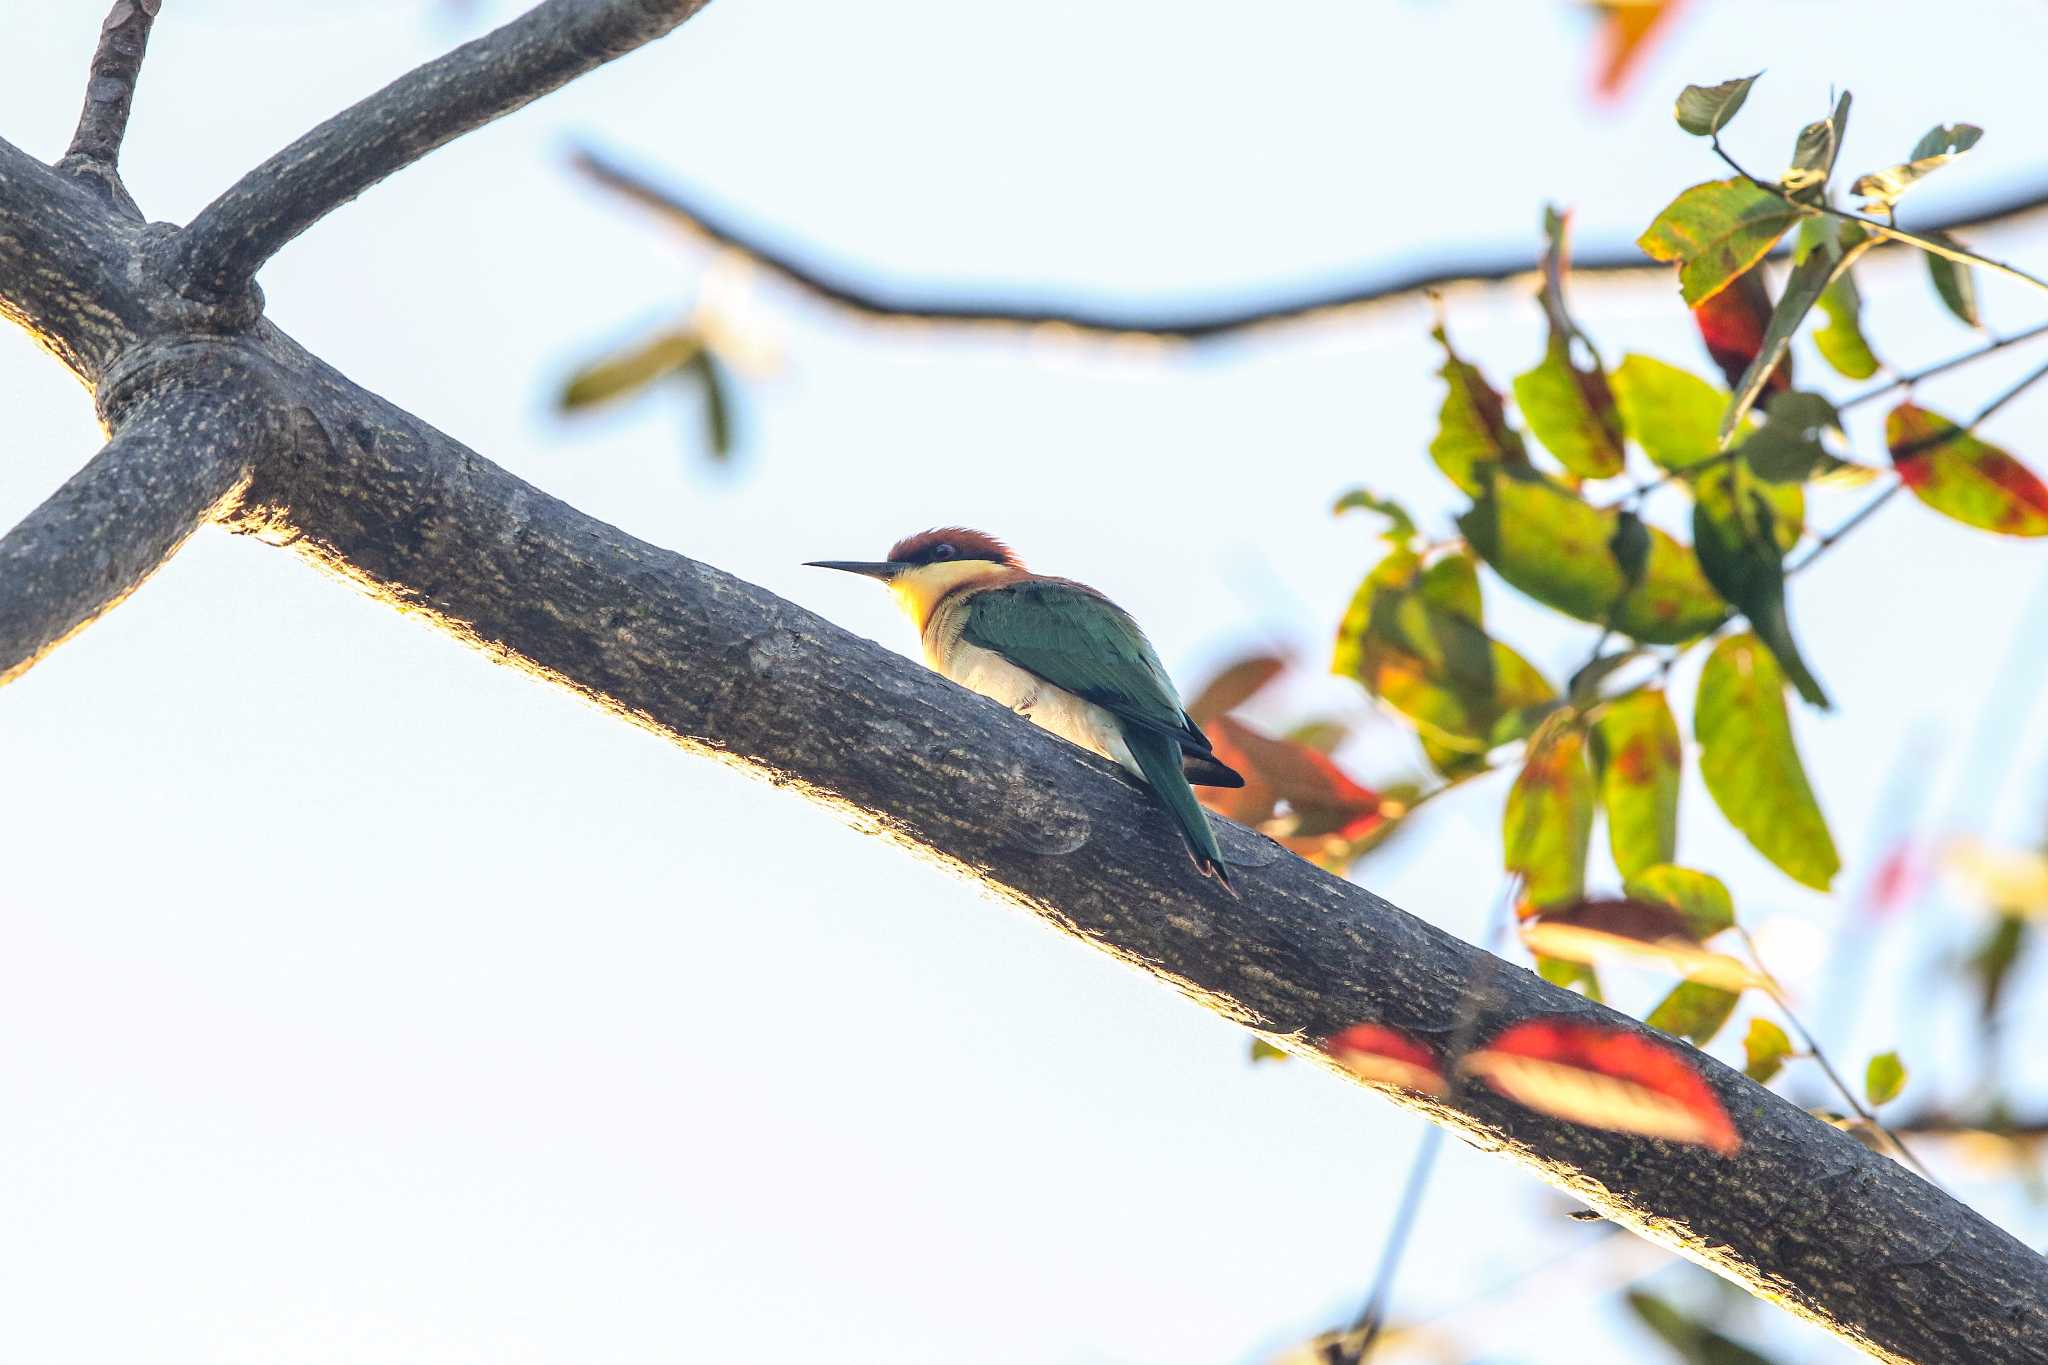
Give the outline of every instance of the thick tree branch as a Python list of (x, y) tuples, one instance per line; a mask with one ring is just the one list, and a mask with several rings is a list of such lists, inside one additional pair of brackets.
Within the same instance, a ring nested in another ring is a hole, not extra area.
[[(1053, 327), (1101, 337), (1142, 336), (1180, 342), (1208, 342), (1275, 325), (1328, 320), (1340, 314), (1455, 285), (1497, 284), (1538, 277), (1543, 265), (1536, 257), (1505, 253), (1459, 252), (1423, 264), (1370, 271), (1360, 278), (1312, 289), (1277, 291), (1256, 303), (1155, 309), (1056, 300), (1045, 295), (1004, 297), (977, 296), (974, 290), (915, 283), (883, 283), (865, 268), (831, 262), (814, 247), (779, 243), (744, 226), (694, 195), (663, 184), (594, 149), (583, 149), (574, 155), (573, 166), (597, 183), (637, 203), (694, 238), (743, 255), (804, 294), (867, 319), (966, 326)], [(1928, 223), (1922, 234), (1999, 225), (2048, 208), (2047, 184)], [(1670, 275), (1673, 267), (1652, 261), (1631, 244), (1574, 254), (1572, 273)]]
[(116, 168), (151, 27), (162, 0), (116, 0), (105, 20), (91, 65), (85, 101), (74, 137), (59, 167), (73, 175), (92, 177), (124, 212), (137, 219), (141, 216), (121, 183)]
[[(1643, 1026), (1504, 964), (1234, 825), (1221, 831), (1243, 898), (1233, 901), (1193, 873), (1177, 835), (1146, 794), (1112, 768), (907, 660), (759, 589), (586, 517), (343, 378), (254, 314), (246, 297), (198, 307), (161, 272), (165, 241), (0, 143), (0, 311), (29, 327), (95, 388), (115, 439), (87, 471), (0, 545), (0, 638), (28, 658), (131, 586), (207, 515), (297, 553), (509, 663), (565, 686), (635, 723), (825, 803), (1229, 1017), (1312, 1057), (1337, 1030), (1370, 1020), (1446, 1046), (1533, 1016), (1556, 1014), (1641, 1033)], [(1893, 1361), (2048, 1361), (2048, 1262), (1939, 1190), (1738, 1074), (1702, 1057), (1698, 1064), (1744, 1138), (1734, 1158), (1551, 1120), (1472, 1085), (1443, 1100), (1387, 1091), (1475, 1144), (1518, 1160), (1616, 1220)], [(314, 135), (219, 204), (182, 283), (233, 284), (298, 227), (437, 142), (600, 60), (595, 30), (620, 43), (679, 23), (694, 4), (550, 4), (547, 27), (404, 81)], [(304, 195), (310, 217), (282, 206)]]
[[(10, 681), (128, 595), (169, 558), (198, 527), (215, 519), (236, 499), (256, 457), (266, 449), (264, 400), (260, 388), (231, 351), (211, 366), (199, 355), (180, 358), (177, 381), (159, 384), (142, 377), (139, 396), (121, 416), (118, 430), (97, 456), (0, 540), (0, 684)], [(193, 379), (211, 368), (215, 383), (196, 387)]]
[(546, 0), (519, 18), (413, 71), (322, 124), (250, 172), (201, 212), (177, 239), (169, 264), (169, 277), (179, 290), (201, 299), (220, 299), (240, 292), (272, 255), (314, 223), (381, 180), (463, 134), (522, 107), (592, 69), (670, 32), (709, 0)]

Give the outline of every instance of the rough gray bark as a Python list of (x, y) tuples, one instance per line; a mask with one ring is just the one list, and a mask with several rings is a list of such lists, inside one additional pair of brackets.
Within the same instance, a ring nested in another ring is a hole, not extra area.
[[(173, 228), (143, 227), (94, 194), (0, 142), (0, 303), (92, 387), (114, 438), (92, 467), (6, 541), (0, 608), (13, 669), (133, 586), (201, 516), (285, 547), (509, 663), (556, 681), (632, 722), (837, 808), (858, 824), (954, 869), (1068, 933), (1306, 1055), (1351, 1023), (1380, 1022), (1443, 1047), (1533, 1016), (1564, 1016), (1646, 1034), (1643, 1026), (1501, 962), (1234, 825), (1221, 830), (1241, 900), (1196, 876), (1169, 821), (1119, 772), (898, 656), (759, 589), (582, 515), (333, 371), (259, 316), (252, 293), (218, 290), (327, 208), (376, 179), (352, 161), (349, 138), (315, 131), (287, 167), (246, 179), (204, 251)], [(2048, 1361), (2048, 1262), (1943, 1192), (1739, 1075), (1703, 1057), (1698, 1063), (1744, 1140), (1734, 1158), (1552, 1120), (1472, 1086), (1441, 1100), (1385, 1090), (1480, 1147), (1509, 1155), (1613, 1218), (1892, 1361)], [(432, 144), (377, 142), (395, 116), (444, 130), (479, 122), (473, 82), (401, 83), (341, 117), (380, 147), (385, 171)], [(649, 39), (697, 6), (551, 1), (534, 12), (586, 35), (617, 19)], [(568, 67), (486, 41), (505, 63), (491, 109), (515, 108), (511, 87), (558, 85)]]

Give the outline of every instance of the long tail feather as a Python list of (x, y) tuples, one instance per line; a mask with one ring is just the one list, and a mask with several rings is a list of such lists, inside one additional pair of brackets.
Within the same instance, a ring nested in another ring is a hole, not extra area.
[(1232, 889), (1227, 868), (1213, 829), (1182, 769), (1182, 752), (1176, 740), (1133, 726), (1124, 726), (1124, 739), (1149, 785), (1179, 825), (1198, 869), (1215, 879), (1227, 889)]

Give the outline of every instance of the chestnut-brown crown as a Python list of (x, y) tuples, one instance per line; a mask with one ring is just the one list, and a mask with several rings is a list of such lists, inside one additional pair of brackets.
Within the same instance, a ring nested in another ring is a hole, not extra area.
[(1000, 540), (983, 532), (961, 527), (942, 527), (904, 538), (889, 550), (888, 560), (893, 563), (921, 565), (959, 560), (983, 560), (1018, 569), (1023, 567), (1014, 552)]

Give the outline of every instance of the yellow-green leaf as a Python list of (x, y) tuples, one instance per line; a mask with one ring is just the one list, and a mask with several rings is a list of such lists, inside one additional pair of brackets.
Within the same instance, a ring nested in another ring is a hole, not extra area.
[(1841, 862), (1796, 750), (1784, 701), (1785, 679), (1773, 655), (1753, 633), (1724, 638), (1711, 654), (1702, 672), (1695, 709), (1695, 735), (1701, 746), (1700, 768), (1706, 787), (1723, 814), (1764, 856), (1800, 883), (1826, 892)]
[(1725, 287), (1765, 255), (1802, 215), (1796, 207), (1738, 177), (1695, 185), (1683, 192), (1663, 210), (1638, 240), (1638, 245), (1655, 260), (1680, 263), (1681, 294), (1687, 306), (1693, 308)]
[(1719, 451), (1718, 425), (1729, 403), (1728, 391), (1692, 373), (1648, 356), (1633, 353), (1626, 355), (1611, 377), (1620, 415), (1627, 433), (1657, 465), (1678, 472), (1714, 457)]
[(1682, 746), (1679, 734), (1663, 691), (1650, 688), (1604, 705), (1592, 732), (1592, 750), (1615, 863), (1625, 878), (1653, 865), (1669, 863), (1675, 855)]
[(1593, 819), (1595, 796), (1593, 780), (1586, 763), (1584, 738), (1578, 731), (1562, 727), (1534, 745), (1509, 793), (1503, 827), (1505, 869), (1523, 879), (1522, 904), (1542, 906), (1577, 900), (1583, 895), (1585, 865)]
[(1782, 1028), (1768, 1019), (1754, 1018), (1751, 1022), (1744, 1041), (1745, 1059), (1745, 1073), (1753, 1080), (1766, 1085), (1777, 1074), (1794, 1051), (1792, 1043)]
[(1865, 212), (1890, 212), (1903, 194), (1922, 178), (1973, 147), (1982, 136), (1982, 129), (1973, 124), (1938, 125), (1924, 136), (1914, 148), (1908, 161), (1860, 177), (1851, 187), (1851, 192), (1865, 198)]
[(1571, 472), (1590, 479), (1618, 475), (1624, 467), (1623, 440), (1620, 421), (1607, 378), (1598, 367), (1582, 368), (1572, 362), (1569, 340), (1553, 331), (1543, 363), (1512, 381), (1514, 397), (1532, 434)]
[(701, 338), (695, 332), (680, 331), (661, 334), (643, 344), (595, 362), (571, 376), (557, 401), (563, 410), (585, 408), (630, 395), (652, 383), (682, 370), (704, 350)]
[(1682, 981), (1654, 1008), (1644, 1021), (1650, 1026), (1673, 1036), (1687, 1039), (1702, 1046), (1710, 1042), (1725, 1024), (1739, 1000), (1739, 993), (1701, 982)]
[(1439, 414), (1439, 431), (1428, 449), (1437, 466), (1464, 492), (1476, 495), (1484, 486), (1489, 469), (1501, 464), (1526, 465), (1528, 453), (1520, 435), (1508, 427), (1502, 399), (1475, 367), (1459, 358), (1453, 349), (1441, 325), (1431, 332), (1444, 351), (1445, 362), (1439, 373), (1448, 386)]
[(1735, 925), (1735, 915), (1732, 899), (1724, 884), (1711, 874), (1667, 863), (1645, 868), (1625, 878), (1625, 892), (1632, 898), (1669, 905), (1684, 916), (1691, 936), (1701, 942)]
[(1762, 72), (1749, 77), (1733, 79), (1711, 86), (1687, 85), (1676, 101), (1675, 115), (1680, 127), (1691, 135), (1711, 137), (1728, 125), (1745, 101), (1752, 85)]
[[(1968, 265), (1932, 252), (1924, 253), (1931, 281), (1944, 306), (1961, 321), (1974, 329), (1982, 326), (1973, 271)], [(1936, 231), (1923, 234), (1928, 239), (1959, 250), (1964, 249), (1962, 243), (1948, 233)]]
[(1944, 417), (1908, 402), (1895, 408), (1887, 418), (1886, 437), (1894, 465), (1903, 481), (1921, 502), (1968, 526), (2023, 538), (2048, 535), (2048, 489), (2034, 473), (2008, 453), (1960, 429)]
[(1865, 1089), (1867, 1102), (1874, 1107), (1886, 1104), (1900, 1093), (1907, 1079), (1907, 1071), (1896, 1051), (1888, 1051), (1871, 1058), (1866, 1068)]

